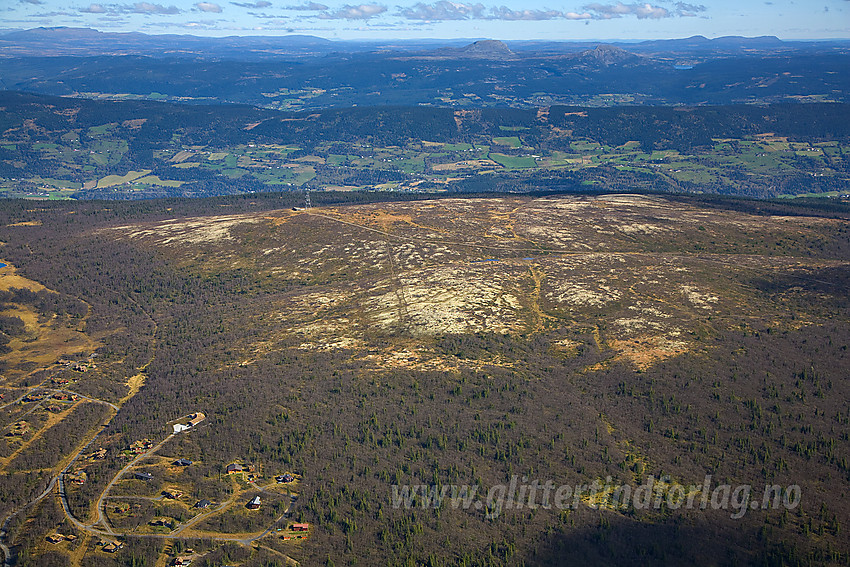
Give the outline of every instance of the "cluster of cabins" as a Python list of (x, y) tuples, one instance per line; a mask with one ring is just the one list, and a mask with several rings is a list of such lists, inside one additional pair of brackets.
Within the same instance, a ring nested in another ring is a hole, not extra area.
[[(50, 399), (58, 401), (64, 401), (75, 402), (80, 399), (79, 395), (71, 393), (62, 392), (58, 392), (49, 397)], [(48, 393), (31, 393), (22, 398), (22, 402), (39, 402), (48, 398)], [(54, 413), (58, 413), (66, 409), (57, 404), (51, 404), (46, 407), (47, 410)]]
[[(154, 478), (152, 474), (148, 472), (142, 471), (133, 471), (133, 478), (140, 480), (149, 481)], [(184, 458), (180, 458), (172, 462), (172, 466), (179, 467), (187, 467), (192, 465), (193, 461)], [(167, 496), (165, 497), (170, 497), (164, 492), (162, 493)], [(178, 495), (175, 499), (180, 497)]]
[(201, 422), (205, 419), (205, 414), (198, 412), (190, 415), (190, 419), (187, 423), (183, 424), (179, 423), (173, 425), (173, 433), (176, 434), (190, 429), (197, 426)]
[[(233, 474), (248, 473), (248, 480), (252, 480), (256, 471), (256, 467), (251, 464), (232, 463), (227, 465), (225, 471), (228, 475)], [(288, 472), (281, 475), (276, 476), (275, 479), (277, 483), (286, 484), (296, 481), (296, 476)]]
[(20, 421), (13, 424), (10, 430), (5, 433), (5, 436), (8, 437), (23, 436), (29, 431), (30, 427), (29, 423), (25, 421)]
[(174, 525), (174, 521), (170, 518), (162, 517), (158, 517), (153, 519), (149, 522), (150, 526), (165, 527), (169, 529), (173, 529)]
[(61, 358), (55, 363), (58, 365), (72, 368), (76, 370), (76, 366), (80, 366), (95, 367), (93, 360), (98, 357), (98, 353), (91, 353), (87, 358), (87, 359), (81, 362), (76, 361), (65, 358)]
[(153, 447), (153, 442), (148, 439), (143, 439), (134, 442), (130, 444), (129, 449), (131, 453), (136, 455), (141, 454), (149, 450)]
[(54, 400), (65, 401), (78, 401), (80, 397), (76, 394), (72, 394), (60, 392), (53, 395), (52, 397)]
[(58, 365), (66, 367), (78, 372), (87, 372), (91, 369), (96, 368), (96, 364), (91, 360), (97, 356), (95, 352), (93, 354), (89, 356), (88, 360), (83, 362), (78, 362), (65, 359), (60, 359), (57, 363)]
[[(249, 473), (249, 481), (255, 471), (254, 464), (229, 463), (226, 468), (226, 474), (236, 474)], [(304, 539), (309, 529), (309, 524), (294, 524), (289, 528), (293, 532), (299, 532), (295, 535), (282, 536), (286, 539)], [(261, 508), (262, 504), (260, 496), (254, 496), (245, 505), (248, 510), (257, 510)], [(176, 500), (183, 496), (182, 492), (172, 489), (162, 490), (162, 495), (166, 498)], [(295, 474), (286, 473), (275, 477), (277, 483), (290, 483), (296, 480)], [(173, 527), (172, 520), (165, 518), (155, 518), (150, 524), (156, 526)], [(133, 471), (133, 476), (137, 479), (148, 481), (153, 479), (153, 475), (149, 472), (139, 471)], [(205, 509), (212, 507), (213, 503), (205, 498), (195, 503), (194, 508)], [(185, 467), (192, 465), (192, 461), (184, 458), (180, 458), (172, 462), (172, 466)], [(137, 447), (143, 447), (148, 440), (142, 440), (131, 445), (131, 450)], [(195, 414), (194, 419), (198, 416), (197, 423), (204, 418), (203, 414)]]
[(97, 450), (84, 456), (85, 459), (94, 460), (102, 460), (106, 458), (107, 452), (106, 448), (101, 448)]
[(163, 490), (161, 494), (167, 499), (175, 500), (179, 500), (183, 495), (181, 491), (174, 489), (167, 489)]
[[(106, 541), (102, 540), (98, 544), (105, 553), (115, 553), (123, 548), (123, 542), (117, 541)], [(50, 543), (55, 545), (65, 541), (72, 542), (79, 538), (75, 535), (71, 534), (65, 535), (58, 533), (50, 535), (45, 539)]]
[[(51, 397), (52, 399), (62, 401), (78, 401), (80, 395), (63, 392), (56, 392)], [(31, 393), (22, 398), (22, 402), (36, 402), (44, 400), (48, 397), (48, 393)]]
[(67, 480), (73, 484), (78, 485), (84, 485), (87, 479), (87, 474), (85, 470), (79, 469), (73, 472), (66, 475)]
[(253, 464), (246, 464), (232, 463), (227, 466), (225, 470), (227, 474), (252, 473), (256, 472)]
[(295, 532), (293, 533), (281, 535), (281, 539), (286, 540), (301, 539), (305, 539), (309, 530), (309, 524), (305, 523), (294, 523), (289, 528), (290, 532)]
[(55, 545), (65, 541), (73, 542), (77, 539), (77, 535), (70, 534), (64, 535), (60, 533), (56, 533), (50, 535), (45, 538), (50, 543)]
[(256, 467), (252, 464), (231, 463), (226, 467), (225, 471), (228, 475), (245, 473), (244, 480), (250, 482), (255, 480), (260, 477), (257, 473)]
[(103, 544), (102, 551), (109, 553), (115, 553), (123, 548), (123, 542), (118, 541), (112, 542), (104, 542), (100, 542)]

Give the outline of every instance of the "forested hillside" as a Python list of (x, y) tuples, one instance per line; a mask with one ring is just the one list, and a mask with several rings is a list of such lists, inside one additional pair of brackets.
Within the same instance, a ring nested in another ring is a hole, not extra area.
[[(290, 557), (306, 565), (599, 565), (842, 564), (847, 561), (848, 485), (848, 282), (850, 218), (842, 207), (723, 199), (599, 194), (463, 198), (321, 206), (293, 212), (287, 195), (124, 203), (4, 201), (0, 207), (1, 289), (6, 289), (0, 329), (9, 339), (3, 360), (5, 424), (2, 452), (3, 511), (16, 513), (5, 538), (20, 565), (154, 566), (191, 553), (197, 565), (283, 566)], [(799, 486), (801, 502), (789, 508), (717, 509), (593, 507), (593, 498), (566, 509), (507, 509), (495, 516), (474, 507), (392, 507), (392, 485), (498, 485), (516, 476), (574, 486), (606, 481), (637, 486), (651, 477), (669, 483), (750, 485), (758, 502), (766, 485)], [(285, 529), (294, 521), (310, 524), (306, 539), (292, 540)], [(202, 412), (198, 427), (174, 434), (172, 426)], [(44, 539), (57, 533), (74, 537), (55, 544)], [(245, 505), (256, 494), (263, 498), (258, 511)], [(215, 503), (208, 511), (194, 507), (203, 498)], [(252, 471), (226, 474), (234, 462)], [(289, 485), (274, 480), (285, 473), (296, 475)], [(123, 546), (112, 554), (104, 549), (112, 540)], [(57, 346), (33, 359), (43, 343)], [(46, 491), (54, 477), (66, 481)]]

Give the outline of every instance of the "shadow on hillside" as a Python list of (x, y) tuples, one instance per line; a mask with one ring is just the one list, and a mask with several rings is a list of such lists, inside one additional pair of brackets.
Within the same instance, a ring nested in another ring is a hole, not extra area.
[(599, 526), (591, 527), (564, 528), (561, 532), (547, 536), (534, 554), (526, 558), (526, 565), (545, 566), (609, 566), (614, 567), (649, 566), (677, 566), (681, 565), (708, 566), (780, 565), (775, 546), (760, 539), (758, 529), (752, 525), (733, 522), (710, 523), (705, 519), (672, 520), (661, 523), (638, 522), (634, 519), (606, 514), (600, 516)]

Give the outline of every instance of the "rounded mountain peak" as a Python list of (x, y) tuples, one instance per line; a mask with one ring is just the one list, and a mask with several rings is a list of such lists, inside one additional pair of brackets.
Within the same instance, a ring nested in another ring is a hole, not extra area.
[(588, 63), (593, 63), (606, 66), (630, 61), (636, 58), (637, 56), (613, 45), (605, 44), (599, 44), (596, 48), (587, 50), (580, 54), (580, 59)]
[(472, 56), (492, 58), (513, 57), (514, 53), (510, 50), (504, 42), (497, 40), (488, 40), (475, 41), (459, 50), (468, 56)]

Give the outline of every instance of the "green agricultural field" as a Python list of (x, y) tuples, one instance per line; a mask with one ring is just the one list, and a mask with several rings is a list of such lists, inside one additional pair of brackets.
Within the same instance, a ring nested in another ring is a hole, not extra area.
[(48, 200), (68, 200), (73, 198), (73, 191), (57, 191), (53, 192), (50, 192), (49, 197), (48, 195)]
[(822, 198), (837, 197), (842, 193), (838, 191), (827, 191), (829, 192), (817, 193), (806, 193), (794, 195), (788, 195), (786, 194), (778, 195), (779, 198)]
[(766, 151), (780, 152), (781, 151), (790, 151), (790, 146), (788, 142), (773, 141), (762, 144)]
[(521, 141), (519, 137), (515, 136), (509, 136), (507, 137), (493, 137), (492, 142), (498, 145), (507, 146), (511, 148), (518, 148), (522, 146)]
[(186, 182), (174, 180), (161, 180), (158, 176), (154, 175), (149, 175), (135, 180), (136, 183), (161, 186), (168, 187), (179, 187)]
[(454, 144), (444, 144), (443, 147), (444, 151), (455, 152), (473, 150), (474, 148), (472, 144), (466, 143), (456, 143)]
[(124, 140), (98, 140), (91, 144), (89, 156), (92, 162), (98, 165), (117, 165), (128, 151), (128, 143)]
[(118, 125), (115, 123), (108, 123), (98, 126), (92, 127), (88, 129), (88, 135), (92, 137), (96, 137), (103, 136), (109, 133), (113, 129)]
[(649, 159), (651, 160), (655, 160), (659, 161), (667, 159), (675, 158), (679, 157), (678, 151), (673, 150), (667, 150), (663, 151), (657, 151), (652, 153)]
[(534, 157), (527, 157), (509, 156), (502, 154), (494, 153), (490, 153), (490, 158), (504, 167), (508, 169), (520, 169), (533, 168), (538, 165)]
[(300, 186), (316, 177), (315, 169), (311, 166), (301, 166), (297, 167), (289, 167), (278, 169), (268, 170), (254, 174), (254, 177), (267, 184), (275, 186), (286, 185), (295, 185)]
[(78, 182), (62, 179), (51, 178), (33, 177), (34, 178), (27, 180), (35, 184), (49, 185), (52, 187), (59, 189), (64, 189), (73, 190), (80, 189), (82, 185)]
[(296, 171), (295, 179), (293, 183), (299, 186), (304, 184), (312, 180), (316, 177), (316, 173), (314, 167), (306, 167)]
[(247, 170), (238, 168), (224, 168), (219, 172), (227, 177), (233, 179), (239, 178), (249, 173)]
[(638, 150), (640, 147), (640, 142), (636, 141), (629, 141), (616, 149), (626, 151), (633, 150)]
[(696, 183), (712, 183), (718, 180), (717, 174), (708, 168), (703, 167), (697, 164), (671, 164), (669, 168), (665, 168), (665, 173), (680, 181), (686, 181)]
[(329, 154), (326, 159), (327, 165), (339, 166), (344, 164), (356, 156), (345, 155)]
[(128, 183), (151, 173), (151, 170), (142, 170), (140, 171), (130, 171), (126, 174), (122, 176), (114, 175), (109, 175), (102, 178), (97, 182), (97, 188), (105, 188), (124, 183)]
[(578, 152), (588, 152), (597, 151), (601, 149), (601, 145), (599, 143), (587, 140), (581, 140), (579, 141), (575, 141), (570, 144), (571, 149)]
[(421, 156), (397, 160), (395, 163), (399, 170), (405, 173), (423, 173), (425, 169), (425, 156), (421, 154)]

